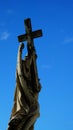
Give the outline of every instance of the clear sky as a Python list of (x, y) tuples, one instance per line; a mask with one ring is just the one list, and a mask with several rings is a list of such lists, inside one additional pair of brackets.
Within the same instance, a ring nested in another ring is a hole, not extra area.
[(73, 130), (73, 1), (71, 0), (11, 0), (13, 1), (7, 0), (1, 0), (0, 3), (0, 130), (6, 130), (10, 116), (13, 104), (14, 93), (16, 81), (15, 80), (15, 76), (17, 57), (18, 48), (19, 44), (17, 38), (18, 35), (25, 33), (24, 23), (24, 19), (29, 18), (31, 18), (33, 31), (38, 29), (42, 29), (43, 33), (43, 37), (34, 40), (36, 49), (38, 56), (37, 63), (38, 67), (38, 71), (40, 79), (41, 79), (42, 89), (39, 96), (40, 110), (40, 117), (37, 121), (35, 125), (35, 130)]

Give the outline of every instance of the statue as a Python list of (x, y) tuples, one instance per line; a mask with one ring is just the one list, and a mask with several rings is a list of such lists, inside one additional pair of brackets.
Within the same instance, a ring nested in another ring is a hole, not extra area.
[[(41, 86), (40, 81), (38, 77), (37, 69), (36, 64), (36, 59), (37, 57), (33, 41), (33, 38), (36, 37), (35, 35), (37, 34), (37, 37), (42, 35), (41, 30), (33, 32), (31, 31), (31, 27), (30, 19), (26, 19), (25, 22), (25, 26), (27, 23), (26, 30), (26, 34), (24, 35), (18, 36), (18, 40), (22, 42), (23, 41), (25, 41), (22, 39), (26, 39), (27, 41), (27, 48), (28, 54), (24, 57), (26, 58), (22, 59), (22, 52), (24, 47), (24, 43), (22, 43), (19, 45), (18, 54), (17, 62), (16, 75), (16, 87), (14, 99), (14, 105), (12, 111), (12, 112), (8, 126), (8, 130), (34, 130), (34, 124), (36, 120), (39, 116), (39, 109), (38, 96), (41, 89)], [(33, 34), (33, 37), (30, 35)], [(29, 24), (30, 26), (28, 26)]]

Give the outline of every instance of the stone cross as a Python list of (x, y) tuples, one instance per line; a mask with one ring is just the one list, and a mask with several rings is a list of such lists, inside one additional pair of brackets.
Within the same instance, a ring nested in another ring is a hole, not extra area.
[(36, 38), (43, 36), (42, 35), (42, 30), (32, 31), (31, 21), (30, 18), (26, 19), (24, 22), (25, 24), (26, 34), (25, 34), (18, 36), (18, 41), (20, 42), (27, 41), (28, 44), (32, 43), (33, 45), (33, 39)]

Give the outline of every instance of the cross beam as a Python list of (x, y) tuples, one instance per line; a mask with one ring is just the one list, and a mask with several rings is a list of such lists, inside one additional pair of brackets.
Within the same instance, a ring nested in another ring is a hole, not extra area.
[(27, 41), (29, 45), (31, 42), (33, 45), (33, 39), (36, 38), (43, 36), (42, 35), (42, 30), (32, 31), (31, 21), (29, 17), (28, 20), (27, 18), (24, 22), (26, 31), (26, 34), (25, 34), (18, 36), (18, 41), (20, 42)]

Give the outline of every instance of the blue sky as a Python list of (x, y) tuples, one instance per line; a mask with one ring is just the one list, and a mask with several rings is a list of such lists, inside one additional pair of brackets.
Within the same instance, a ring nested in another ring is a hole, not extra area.
[[(0, 130), (6, 130), (7, 126), (10, 116), (13, 104), (13, 100), (15, 87), (16, 80), (15, 82), (15, 76), (17, 57), (18, 48), (19, 44), (17, 38), (18, 35), (25, 33), (24, 23), (24, 19), (29, 18), (31, 18), (33, 31), (38, 29), (42, 29), (43, 33), (43, 37), (34, 40), (38, 56), (37, 63), (38, 67), (38, 71), (40, 79), (41, 79), (42, 89), (39, 96), (40, 110), (40, 117), (37, 121), (35, 125), (35, 130), (73, 130), (73, 1), (71, 0), (36, 0), (38, 1), (30, 0), (32, 1), (26, 0), (12, 0), (14, 1), (6, 0), (1, 0), (0, 3), (0, 76), (0, 90), (1, 88), (0, 95)], [(25, 51), (24, 49), (24, 53), (25, 55)]]

